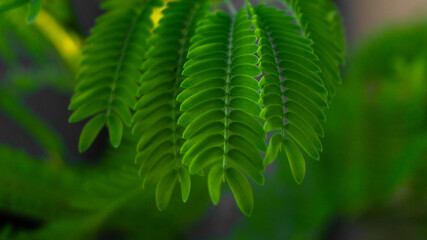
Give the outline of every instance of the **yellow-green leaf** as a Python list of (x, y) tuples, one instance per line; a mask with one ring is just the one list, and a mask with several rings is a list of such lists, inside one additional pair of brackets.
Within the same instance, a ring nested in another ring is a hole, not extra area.
[(170, 170), (169, 172), (162, 177), (159, 181), (157, 185), (156, 192), (156, 198), (157, 206), (160, 211), (164, 210), (168, 205), (170, 201), (173, 191), (174, 188), (178, 178), (176, 170)]
[(251, 186), (249, 182), (242, 172), (232, 167), (227, 169), (225, 175), (228, 183), (236, 201), (237, 205), (244, 215), (249, 216), (252, 214), (254, 203), (253, 194)]
[(189, 196), (191, 187), (191, 179), (189, 174), (186, 168), (182, 167), (179, 170), (178, 174), (181, 188), (182, 197), (182, 201), (185, 202), (186, 202)]
[(223, 167), (220, 165), (216, 165), (211, 168), (211, 169), (208, 176), (208, 188), (210, 197), (213, 203), (216, 205), (219, 203), (221, 192), (221, 184), (224, 176)]
[(305, 161), (303, 156), (298, 148), (294, 142), (290, 140), (284, 140), (283, 143), (284, 147), (293, 176), (295, 181), (299, 184), (301, 184), (304, 179), (305, 175)]

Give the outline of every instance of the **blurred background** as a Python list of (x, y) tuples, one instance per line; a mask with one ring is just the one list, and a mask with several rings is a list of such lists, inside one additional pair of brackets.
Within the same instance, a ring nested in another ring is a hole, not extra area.
[[(239, 213), (231, 194), (225, 192), (218, 207), (211, 205), (203, 178), (194, 177), (191, 196), (187, 204), (182, 204), (176, 195), (167, 210), (158, 213), (153, 196), (154, 189), (141, 190), (136, 168), (133, 164), (135, 138), (127, 132), (122, 146), (114, 151), (109, 145), (106, 132), (102, 133), (91, 149), (83, 154), (78, 153), (78, 138), (84, 123), (68, 124), (68, 103), (75, 85), (81, 48), (97, 16), (102, 14), (97, 0), (51, 0), (31, 26), (24, 22), (25, 7), (0, 15), (0, 239), (297, 239), (427, 239), (427, 17), (427, 0), (336, 0), (342, 15), (348, 44), (347, 64), (343, 67), (343, 85), (329, 110), (324, 141), (324, 150), (320, 162), (308, 161), (306, 178), (300, 186), (294, 183), (286, 162), (277, 161), (267, 170), (265, 186), (254, 186), (255, 206), (252, 217), (246, 218)], [(233, 1), (239, 7), (243, 1)]]

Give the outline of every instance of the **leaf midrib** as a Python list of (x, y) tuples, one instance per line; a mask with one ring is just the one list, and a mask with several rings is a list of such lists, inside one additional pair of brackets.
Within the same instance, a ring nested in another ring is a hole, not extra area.
[(230, 100), (230, 95), (231, 73), (232, 57), (233, 39), (233, 35), (235, 22), (237, 17), (236, 16), (232, 16), (232, 20), (230, 26), (228, 42), (228, 50), (227, 69), (226, 90), (225, 102), (225, 106), (224, 110), (225, 114), (224, 129), (224, 144), (223, 151), (224, 149), (223, 156), (223, 168), (225, 169), (227, 165), (228, 140), (228, 132), (229, 118), (230, 106), (229, 108)]
[[(280, 61), (281, 61), (277, 56), (277, 52), (273, 43), (273, 37), (271, 36), (271, 32), (268, 25), (265, 24), (265, 21), (262, 21), (265, 27), (265, 30), (268, 36), (270, 45), (273, 50), (274, 57), (276, 61), (276, 67), (278, 71), (278, 76), (281, 83), (280, 90), (281, 88), (281, 92), (282, 98), (285, 96), (285, 92), (283, 88), (283, 84), (282, 83), (285, 81), (281, 75), (281, 69), (279, 66)], [(281, 133), (284, 138), (285, 136), (285, 131), (286, 133), (285, 127), (286, 123), (285, 114), (285, 109), (286, 109), (284, 100), (282, 100), (282, 104), (283, 114), (282, 112), (283, 125), (281, 129)], [(264, 20), (263, 18), (260, 19)]]
[(177, 125), (178, 120), (177, 116), (180, 112), (180, 110), (176, 110), (177, 105), (181, 104), (176, 100), (179, 86), (180, 87), (181, 81), (180, 83), (179, 79), (182, 75), (183, 63), (187, 55), (185, 47), (190, 41), (192, 36), (189, 35), (191, 26), (196, 15), (201, 6), (193, 6), (194, 8), (190, 15), (184, 28), (183, 39), (180, 45), (178, 62), (177, 63), (177, 67), (175, 79), (173, 88), (172, 117), (173, 145), (174, 147), (175, 157), (178, 157), (178, 166), (181, 166), (181, 162), (180, 160), (181, 154), (180, 152), (181, 146), (177, 146), (177, 139), (183, 137), (177, 133)]
[(113, 80), (113, 85), (112, 83), (111, 92), (108, 101), (108, 106), (106, 112), (107, 119), (108, 119), (110, 114), (111, 114), (112, 104), (115, 90), (116, 90), (117, 85), (117, 81), (120, 75), (120, 72), (128, 49), (128, 45), (132, 35), (135, 29), (135, 27), (141, 15), (145, 13), (145, 11), (141, 9), (141, 12), (135, 14), (135, 17), (128, 31), (125, 36), (124, 43), (120, 53), (119, 61), (118, 61), (115, 73)]

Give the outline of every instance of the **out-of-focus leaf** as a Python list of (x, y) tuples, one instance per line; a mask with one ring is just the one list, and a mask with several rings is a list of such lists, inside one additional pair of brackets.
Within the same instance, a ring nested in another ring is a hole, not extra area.
[(6, 211), (37, 219), (48, 220), (66, 216), (71, 216), (72, 212), (68, 210), (66, 200), (73, 195), (75, 182), (67, 170), (60, 170), (39, 159), (35, 159), (29, 156), (25, 152), (13, 150), (9, 147), (4, 146), (0, 146), (0, 210), (6, 210)]
[(26, 131), (32, 136), (36, 144), (40, 145), (48, 156), (55, 159), (59, 158), (63, 155), (65, 148), (62, 138), (49, 126), (33, 112), (21, 103), (16, 97), (12, 95), (4, 89), (0, 89), (0, 110), (17, 123)]
[(30, 4), (27, 16), (27, 23), (30, 24), (34, 21), (37, 16), (42, 9), (43, 5), (43, 0), (30, 0)]
[(2, 14), (7, 11), (15, 8), (20, 7), (24, 5), (30, 1), (31, 0), (2, 0), (0, 3), (0, 13), (2, 13)]

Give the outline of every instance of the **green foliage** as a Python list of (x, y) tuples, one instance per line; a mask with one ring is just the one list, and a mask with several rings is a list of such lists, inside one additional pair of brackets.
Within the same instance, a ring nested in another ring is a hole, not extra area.
[[(184, 141), (182, 137), (183, 127), (177, 124), (181, 114), (180, 109), (180, 103), (175, 100), (181, 90), (180, 86), (183, 79), (182, 74), (183, 66), (186, 60), (191, 38), (194, 34), (197, 22), (205, 17), (209, 7), (207, 1), (195, 1), (185, 0), (178, 2), (170, 2), (163, 12), (163, 16), (148, 43), (149, 47), (144, 63), (141, 68), (142, 72), (138, 94), (141, 96), (136, 104), (136, 112), (133, 118), (134, 125), (133, 132), (141, 137), (137, 147), (138, 154), (135, 161), (141, 164), (140, 173), (144, 180), (144, 186), (156, 182), (160, 179), (157, 189), (157, 198), (159, 209), (164, 209), (169, 201), (173, 189), (178, 178), (181, 185), (184, 203), (190, 191), (191, 181), (187, 169), (182, 166), (182, 157), (180, 150)], [(170, 174), (169, 178), (174, 178), (173, 182), (166, 181), (166, 174)]]
[(313, 0), (309, 1), (301, 0), (281, 0), (297, 17), (300, 25), (305, 27), (304, 28), (302, 33), (313, 41), (312, 47), (319, 61), (317, 63), (321, 70), (320, 75), (328, 92), (328, 99), (330, 102), (335, 94), (336, 85), (341, 83), (340, 71), (338, 70), (339, 65), (343, 63), (344, 59), (343, 55), (345, 48), (341, 19), (333, 3), (327, 0)]
[(37, 219), (46, 220), (50, 220), (71, 214), (63, 208), (64, 201), (71, 196), (74, 188), (68, 171), (63, 171), (59, 174), (56, 170), (54, 164), (50, 165), (46, 162), (39, 159), (32, 158), (22, 151), (17, 151), (5, 146), (0, 146), (0, 209), (12, 212)]
[(42, 9), (43, 5), (43, 0), (31, 0), (27, 16), (27, 23), (31, 24), (35, 19), (39, 13)]
[(12, 9), (20, 7), (28, 4), (28, 7), (26, 20), (28, 24), (31, 24), (36, 18), (39, 13), (42, 9), (43, 5), (43, 0), (5, 0), (0, 3), (0, 13), (3, 13)]
[(250, 216), (252, 214), (253, 208), (254, 203), (252, 190), (250, 184), (245, 176), (235, 168), (231, 167), (226, 169), (224, 174), (229, 185), (235, 197), (236, 202), (240, 209), (246, 216)]
[[(146, 2), (138, 1), (127, 1), (120, 4), (114, 0), (105, 2), (102, 7), (108, 12), (97, 19), (97, 26), (92, 29), (92, 33), (88, 40), (88, 45), (83, 52), (84, 56), (79, 76), (81, 80), (71, 101), (69, 109), (75, 111), (70, 117), (70, 122), (77, 122), (93, 116), (98, 117), (93, 119), (89, 123), (98, 129), (107, 124), (110, 131), (110, 143), (115, 147), (120, 146), (123, 125), (132, 126), (132, 115), (130, 109), (134, 107), (136, 103), (137, 80), (140, 76), (138, 69), (145, 53), (147, 39), (153, 26), (150, 17), (153, 7), (160, 3), (155, 0)], [(83, 132), (79, 149), (82, 152), (88, 149), (98, 133), (93, 131), (87, 135), (88, 130)]]
[(5, 0), (1, 2), (0, 7), (0, 12), (3, 13), (10, 10), (21, 6), (31, 1), (29, 0)]
[[(262, 172), (264, 168), (260, 151), (265, 151), (266, 147), (264, 142), (265, 134), (260, 123), (256, 119), (261, 109), (258, 105), (259, 95), (256, 88), (249, 87), (257, 85), (254, 78), (261, 74), (256, 65), (257, 59), (254, 54), (257, 48), (254, 30), (250, 29), (251, 23), (245, 9), (241, 9), (233, 19), (223, 12), (218, 12), (210, 16), (199, 24), (188, 55), (189, 59), (182, 74), (188, 77), (180, 85), (186, 89), (177, 97), (178, 101), (182, 101), (181, 108), (183, 112), (178, 122), (187, 126), (182, 136), (187, 140), (180, 150), (184, 153), (183, 163), (189, 166), (189, 172), (194, 175), (209, 166), (221, 165), (227, 173), (227, 168), (234, 167), (244, 172), (258, 184), (264, 184)], [(250, 214), (252, 206), (240, 205), (245, 201), (238, 201), (239, 206), (245, 214)], [(240, 179), (244, 175), (232, 174), (239, 177), (226, 178), (229, 185), (240, 185), (232, 181)], [(215, 203), (217, 197), (216, 194), (212, 198)], [(237, 200), (241, 196), (235, 195)], [(254, 203), (248, 200), (247, 204)], [(243, 185), (250, 188), (249, 184)]]
[[(0, 239), (103, 239), (102, 233), (116, 233), (124, 239), (185, 239), (197, 219), (205, 215), (209, 195), (214, 205), (220, 202), (222, 183), (227, 183), (242, 213), (253, 217), (241, 219), (233, 228), (230, 239), (316, 239), (337, 215), (350, 222), (374, 221), (376, 227), (387, 226), (386, 231), (392, 234), (395, 224), (410, 227), (405, 237), (412, 239), (426, 235), (425, 217), (427, 120), (426, 81), (427, 72), (426, 25), (389, 32), (363, 48), (351, 62), (352, 66), (343, 90), (338, 91), (324, 131), (318, 108), (324, 114), (336, 85), (333, 75), (340, 60), (329, 61), (332, 55), (342, 55), (342, 29), (334, 5), (326, 0), (285, 1), (285, 11), (261, 5), (249, 6), (230, 15), (220, 11), (209, 14), (210, 4), (204, 1), (181, 0), (166, 4), (161, 21), (152, 28), (146, 15), (146, 23), (150, 30), (144, 29), (141, 54), (132, 66), (138, 71), (132, 85), (135, 107), (127, 105), (133, 118), (134, 136), (119, 115), (94, 114), (84, 128), (80, 143), (83, 149), (88, 148), (106, 124), (115, 150), (110, 146), (97, 163), (65, 165), (56, 160), (67, 158), (61, 137), (29, 109), (20, 98), (45, 86), (68, 91), (75, 82), (62, 75), (71, 75), (35, 24), (22, 24), (27, 9), (22, 8), (0, 16), (0, 32), (6, 37), (0, 39), (1, 60), (8, 66), (5, 80), (0, 89), (0, 109), (32, 137), (45, 151), (47, 157), (36, 158), (7, 146), (0, 146), (0, 210), (44, 222), (38, 229), (18, 229), (12, 224), (0, 230)], [(117, 57), (108, 57), (110, 38), (118, 25), (129, 28), (133, 21), (124, 21), (133, 2), (137, 12), (148, 7), (131, 0), (113, 1), (106, 4), (107, 14), (116, 13), (117, 21), (104, 28), (106, 39), (90, 43), (88, 47), (106, 44), (97, 61), (86, 67), (97, 68), (108, 62), (118, 67), (120, 50), (115, 51)], [(328, 151), (321, 153), (322, 163), (306, 164), (304, 159), (321, 151), (320, 137), (328, 136), (322, 143)], [(262, 188), (252, 188), (249, 178), (262, 184), (264, 166), (272, 163), (276, 158), (280, 159), (269, 170)], [(24, 69), (18, 61), (29, 57), (35, 64)], [(255, 160), (259, 164), (256, 178), (250, 164), (237, 164)], [(140, 163), (142, 179), (133, 163), (134, 158)], [(268, 148), (265, 143), (265, 132), (271, 132)], [(118, 41), (119, 49), (123, 49), (126, 41)], [(259, 159), (260, 152), (266, 152), (265, 160)], [(118, 34), (123, 40), (128, 32)], [(299, 71), (289, 76), (289, 69)], [(88, 53), (85, 58), (99, 57)], [(191, 153), (193, 147), (201, 149)], [(229, 152), (224, 154), (224, 144)], [(178, 184), (181, 192), (174, 190)]]
[(44, 151), (47, 157), (51, 160), (58, 160), (64, 154), (65, 148), (62, 138), (48, 125), (26, 106), (16, 98), (18, 96), (14, 96), (5, 89), (0, 88), (0, 111), (8, 116), (22, 127)]
[[(304, 35), (298, 34), (304, 30), (298, 23), (296, 16), (289, 12), (259, 5), (253, 11), (260, 46), (258, 50), (261, 70), (266, 73), (260, 81), (262, 102), (265, 107), (260, 114), (266, 121), (264, 127), (265, 131), (281, 130), (273, 136), (273, 144), (269, 144), (269, 153), (266, 159), (267, 164), (272, 163), (278, 154), (286, 154), (295, 177), (296, 181), (300, 183), (304, 177), (305, 169), (304, 159), (294, 143), (296, 142), (307, 155), (315, 159), (319, 160), (319, 152), (323, 149), (318, 136), (323, 136), (323, 129), (320, 123), (325, 120), (324, 112), (328, 106), (326, 98), (327, 92), (324, 87), (324, 81), (319, 75), (320, 69), (314, 61), (318, 59), (311, 47), (312, 41)], [(291, 150), (290, 154), (285, 150)], [(293, 29), (287, 31), (283, 29)]]
[[(151, 1), (144, 3), (129, 1), (120, 4), (113, 0), (104, 4), (107, 13), (100, 17), (88, 40), (89, 45), (83, 52), (85, 56), (79, 76), (81, 80), (77, 87), (69, 108), (74, 111), (70, 123), (92, 117), (83, 129), (80, 140), (80, 152), (88, 149), (102, 128), (107, 125), (112, 146), (119, 147), (125, 126), (133, 126), (133, 133), (140, 137), (137, 147), (136, 161), (140, 166), (140, 174), (143, 179), (143, 186), (157, 184), (156, 196), (158, 208), (162, 211), (168, 204), (176, 184), (180, 182), (183, 202), (187, 199), (191, 188), (191, 175), (208, 173), (208, 188), (213, 203), (219, 203), (222, 182), (227, 181), (242, 212), (248, 216), (253, 210), (251, 185), (241, 178), (245, 175), (258, 184), (263, 185), (265, 165), (272, 163), (277, 156), (288, 160), (296, 182), (302, 183), (305, 173), (305, 162), (303, 153), (317, 160), (322, 147), (319, 137), (323, 137), (322, 123), (331, 98), (329, 94), (340, 80), (337, 68), (342, 59), (342, 33), (335, 7), (325, 0), (302, 3), (298, 1), (285, 2), (286, 10), (259, 5), (254, 8), (248, 3), (238, 11), (230, 9), (231, 15), (219, 10), (208, 15), (211, 7), (206, 0), (169, 2), (165, 5), (159, 22), (154, 28), (150, 19), (151, 11), (159, 2)], [(275, 132), (269, 149), (266, 144), (267, 132)], [(261, 152), (268, 152), (264, 161)], [(226, 177), (231, 167), (232, 177)]]
[[(137, 169), (132, 165), (132, 160), (135, 156), (134, 149), (137, 139), (128, 132), (124, 132), (123, 143), (118, 149), (111, 149), (106, 152), (101, 162), (93, 166), (84, 165), (78, 166), (59, 166), (50, 162), (28, 156), (25, 152), (13, 150), (9, 147), (0, 146), (0, 210), (46, 222), (41, 227), (31, 231), (22, 230), (18, 232), (12, 227), (7, 228), (0, 232), (11, 239), (95, 239), (103, 229), (120, 229), (136, 239), (146, 238), (153, 239), (169, 239), (180, 234), (205, 210), (207, 200), (206, 193), (199, 193), (205, 183), (199, 180), (193, 184), (193, 191), (197, 194), (187, 200), (192, 204), (182, 207), (177, 206), (161, 214), (153, 205), (153, 194), (141, 190)], [(120, 158), (126, 161), (116, 161)]]
[[(339, 222), (353, 228), (365, 236), (369, 236), (374, 227), (376, 238), (398, 239), (400, 232), (397, 226), (408, 226), (404, 233), (405, 238), (422, 239), (427, 233), (425, 218), (427, 206), (426, 198), (427, 142), (427, 45), (423, 44), (427, 36), (427, 25), (425, 21), (412, 26), (404, 25), (383, 30), (368, 38), (351, 53), (342, 89), (336, 95), (336, 101), (328, 114), (328, 120), (325, 126), (325, 152), (321, 154), (322, 164), (307, 164), (307, 175), (303, 184), (299, 185), (289, 183), (293, 177), (290, 171), (282, 167), (284, 163), (280, 161), (266, 178), (266, 182), (274, 182), (254, 191), (255, 201), (264, 203), (255, 208), (251, 217), (243, 220), (235, 226), (233, 232), (228, 239), (316, 239), (325, 237), (325, 229)], [(271, 211), (271, 206), (280, 206)], [(281, 229), (274, 232), (270, 229)]]

